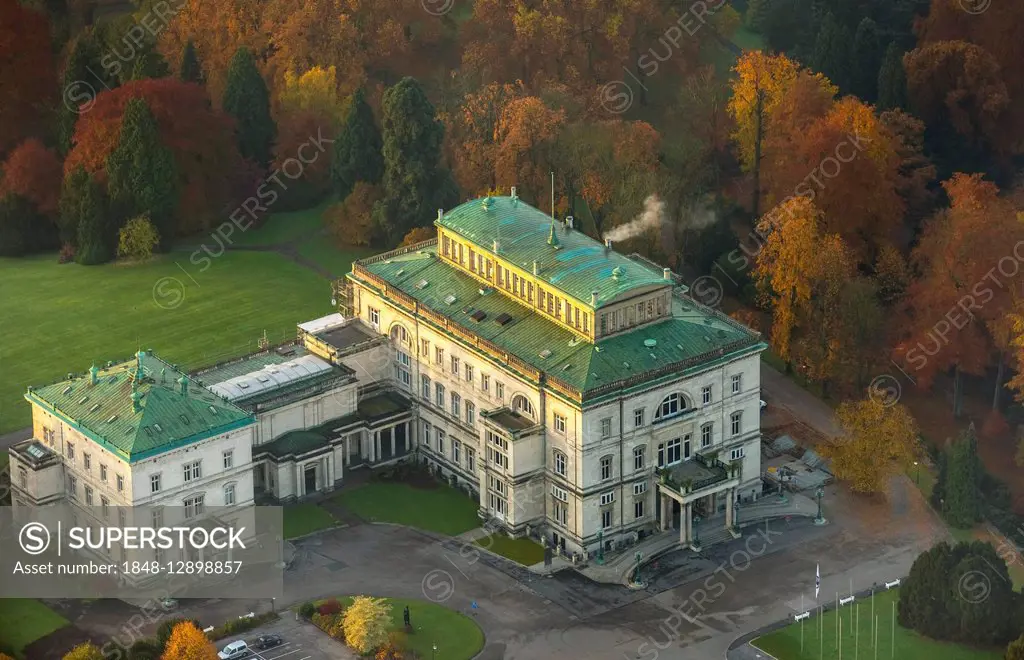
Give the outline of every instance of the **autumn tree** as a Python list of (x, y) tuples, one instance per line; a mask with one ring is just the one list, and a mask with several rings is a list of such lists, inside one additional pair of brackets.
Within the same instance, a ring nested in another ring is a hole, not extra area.
[(455, 190), (448, 171), (442, 168), (440, 161), (444, 127), (435, 117), (434, 109), (418, 83), (411, 78), (406, 78), (385, 92), (382, 113), (382, 135), (384, 168), (382, 180), (384, 196), (374, 207), (374, 221), (386, 242), (396, 242), (412, 227), (425, 225), (431, 222), (438, 208), (442, 208), (455, 200)]
[(538, 206), (550, 195), (550, 173), (554, 168), (555, 146), (559, 131), (566, 120), (564, 111), (550, 109), (539, 97), (523, 97), (511, 100), (502, 110), (495, 128), (494, 180), (499, 185), (517, 185), (523, 192), (519, 195), (524, 199)]
[(228, 69), (222, 103), (224, 111), (235, 119), (239, 153), (245, 158), (265, 168), (270, 163), (277, 131), (275, 123), (271, 115), (269, 92), (266, 83), (256, 66), (251, 53), (247, 48), (243, 47), (237, 50)]
[(199, 58), (192, 40), (188, 39), (183, 49), (179, 69), (179, 79), (184, 82), (200, 84), (204, 84), (205, 78)]
[(348, 103), (338, 136), (334, 145), (334, 156), (332, 172), (333, 185), (340, 199), (345, 199), (359, 181), (371, 184), (379, 183), (383, 175), (384, 168), (382, 139), (374, 119), (373, 112), (366, 101), (364, 91), (360, 89), (353, 94)]
[(29, 138), (16, 147), (8, 156), (0, 169), (0, 194), (15, 193), (23, 196), (32, 202), (42, 214), (52, 217), (56, 214), (58, 197), (63, 173), (61, 161), (56, 153), (46, 147), (37, 139)]
[(63, 660), (104, 660), (104, 655), (99, 648), (91, 643), (84, 643), (79, 645), (63, 656)]
[(161, 54), (153, 50), (148, 50), (138, 54), (135, 59), (130, 77), (131, 80), (141, 80), (149, 78), (160, 78), (170, 76), (170, 68), (168, 64)]
[(12, 656), (5, 654), (7, 653), (0, 652), (0, 660), (15, 660)]
[(819, 449), (823, 456), (831, 461), (832, 470), (837, 478), (849, 482), (852, 490), (864, 493), (885, 492), (889, 478), (902, 472), (920, 456), (917, 423), (903, 404), (882, 401), (877, 397), (870, 397), (863, 401), (841, 403), (836, 412), (843, 434)]
[(0, 4), (0, 87), (3, 91), (3, 101), (0, 105), (0, 157), (25, 138), (37, 134), (45, 127), (56, 88), (55, 74), (50, 41), (49, 23), (45, 14), (25, 6), (16, 0), (3, 0)]
[(526, 96), (522, 84), (508, 84), (490, 83), (461, 97), (458, 107), (440, 116), (445, 125), (445, 151), (453, 169), (453, 175), (461, 190), (470, 195), (480, 195), (497, 187), (495, 160), (498, 151), (496, 144), (498, 125), (509, 102)]
[(357, 596), (345, 611), (344, 616), (344, 628), (346, 643), (361, 654), (371, 653), (383, 645), (388, 641), (388, 631), (391, 625), (390, 606), (382, 599), (377, 599), (365, 596)]
[(175, 209), (178, 199), (178, 177), (172, 152), (161, 143), (156, 119), (144, 99), (131, 99), (125, 106), (117, 147), (108, 155), (106, 170), (111, 207), (118, 225), (128, 218), (147, 213), (161, 236), (173, 235)]
[(100, 93), (93, 108), (79, 120), (75, 138), (75, 147), (65, 159), (65, 175), (80, 165), (102, 183), (106, 183), (107, 158), (117, 148), (126, 107), (131, 99), (142, 99), (153, 113), (159, 132), (159, 142), (170, 150), (174, 157), (178, 178), (176, 218), (172, 231), (161, 233), (164, 240), (201, 231), (224, 221), (224, 209), (251, 194), (246, 188), (250, 182), (264, 178), (247, 168), (239, 155), (230, 117), (210, 106), (203, 87), (169, 78), (135, 81), (108, 92)]
[(176, 625), (168, 641), (163, 656), (163, 660), (216, 660), (218, 655), (215, 647), (202, 631), (191, 622), (186, 621)]
[(431, 227), (416, 227), (408, 232), (398, 247), (403, 247), (417, 244), (437, 237), (437, 232)]
[(1024, 660), (1024, 632), (1015, 640), (1010, 642), (1004, 654), (1006, 660)]
[(1011, 100), (999, 64), (991, 54), (980, 46), (960, 41), (942, 41), (928, 44), (904, 55), (908, 97), (913, 113), (939, 136), (939, 143), (946, 152), (965, 148), (977, 153), (1003, 153), (1014, 144), (1009, 137)]
[(356, 183), (351, 192), (344, 200), (328, 208), (325, 214), (326, 221), (335, 237), (336, 242), (342, 247), (380, 245), (382, 238), (373, 220), (374, 207), (384, 196), (380, 186), (361, 181)]
[(148, 259), (159, 244), (160, 240), (159, 234), (147, 216), (143, 215), (128, 220), (119, 232), (117, 256), (121, 258), (140, 260)]
[(896, 190), (903, 203), (904, 211), (904, 222), (916, 235), (922, 221), (934, 211), (937, 201), (937, 197), (932, 185), (936, 178), (937, 168), (926, 154), (924, 142), (925, 126), (920, 120), (900, 110), (883, 111), (879, 116), (879, 120), (886, 128), (895, 141), (894, 146), (898, 160)]
[(893, 306), (901, 301), (912, 278), (912, 274), (905, 258), (895, 246), (889, 245), (882, 247), (874, 265), (874, 279), (879, 299), (881, 303), (887, 306)]
[(904, 108), (906, 104), (906, 75), (903, 63), (903, 54), (895, 42), (889, 44), (886, 50), (878, 73), (877, 86), (878, 108), (885, 110)]

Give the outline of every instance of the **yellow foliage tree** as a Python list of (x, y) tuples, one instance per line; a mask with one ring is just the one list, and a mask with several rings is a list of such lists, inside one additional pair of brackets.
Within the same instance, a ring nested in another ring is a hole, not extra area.
[(98, 647), (90, 643), (84, 643), (77, 646), (72, 650), (63, 656), (63, 660), (104, 660), (104, 656)]
[(436, 230), (431, 227), (416, 227), (408, 232), (403, 239), (399, 247), (411, 246), (421, 242), (436, 238), (437, 234)]
[(361, 654), (367, 654), (378, 649), (388, 641), (388, 631), (391, 625), (390, 606), (384, 600), (365, 596), (357, 596), (353, 601), (352, 605), (346, 609), (344, 616), (344, 629), (346, 643)]
[(159, 233), (154, 226), (147, 215), (142, 215), (129, 220), (119, 232), (118, 255), (121, 258), (144, 260), (152, 256), (153, 251), (159, 243), (160, 239)]
[(874, 493), (884, 491), (889, 477), (902, 471), (920, 456), (918, 425), (908, 410), (901, 404), (885, 401), (876, 396), (857, 402), (844, 402), (838, 408), (836, 414), (844, 434), (829, 444), (820, 447), (820, 454), (831, 460), (833, 473), (840, 479), (847, 481), (855, 492)]
[(175, 626), (165, 649), (162, 660), (217, 660), (218, 656), (215, 646), (191, 621), (183, 621)]
[(755, 154), (764, 135), (764, 119), (785, 100), (786, 94), (795, 82), (799, 71), (798, 65), (784, 55), (771, 55), (755, 49), (744, 53), (738, 60), (733, 69), (737, 74), (732, 83), (733, 94), (727, 108), (737, 127), (732, 136), (740, 151), (741, 160), (745, 170), (752, 171), (756, 164)]
[(285, 74), (283, 82), (278, 98), (281, 109), (286, 112), (295, 112), (302, 111), (315, 113), (317, 116), (329, 118), (336, 127), (342, 123), (347, 103), (338, 93), (336, 74), (336, 66), (325, 67), (316, 66), (299, 75), (290, 71)]

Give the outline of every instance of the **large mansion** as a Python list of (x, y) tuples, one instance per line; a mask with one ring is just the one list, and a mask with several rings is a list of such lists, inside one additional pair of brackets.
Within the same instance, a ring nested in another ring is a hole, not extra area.
[(765, 347), (758, 334), (689, 298), (673, 273), (636, 256), (626, 256), (521, 201), (513, 196), (480, 198), (437, 216), (435, 239), (356, 262), (345, 279), (335, 284), (339, 313), (299, 325), (297, 341), (190, 374), (144, 350), (128, 362), (104, 366), (25, 393), (33, 409), (33, 439), (11, 448), (14, 502), (40, 504), (68, 497), (90, 506), (163, 502), (185, 507), (226, 506), (270, 500), (285, 503), (330, 491), (342, 484), (349, 469), (372, 469), (406, 460), (425, 461), (441, 477), (478, 499), (480, 515), (514, 535), (535, 534), (566, 553), (584, 553), (675, 527), (683, 544), (693, 544), (692, 519), (724, 513), (731, 528), (733, 503), (760, 494), (759, 354)]

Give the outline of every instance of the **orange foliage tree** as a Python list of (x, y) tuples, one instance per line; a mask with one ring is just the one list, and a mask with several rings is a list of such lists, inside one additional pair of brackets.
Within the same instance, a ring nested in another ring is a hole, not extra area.
[(218, 656), (215, 646), (192, 621), (182, 621), (175, 626), (168, 641), (161, 660), (216, 660)]
[(27, 137), (41, 130), (45, 125), (57, 87), (51, 45), (49, 23), (44, 13), (30, 8), (17, 0), (0, 0), (0, 87), (4, 97), (0, 105), (0, 156)]
[(551, 109), (538, 97), (513, 98), (503, 109), (495, 127), (494, 179), (498, 185), (517, 185), (521, 187), (520, 196), (538, 205), (545, 199), (550, 188), (550, 173), (553, 169), (556, 139), (565, 122), (565, 111)]
[(233, 131), (233, 122), (227, 115), (210, 107), (204, 89), (197, 85), (167, 78), (135, 81), (98, 95), (90, 112), (83, 115), (76, 124), (73, 146), (65, 161), (65, 173), (69, 173), (80, 165), (100, 182), (106, 181), (106, 159), (117, 144), (124, 107), (130, 98), (142, 97), (154, 115), (159, 128), (162, 143), (173, 152), (180, 179), (176, 229), (180, 235), (207, 229), (215, 222), (224, 220), (223, 209), (241, 194), (243, 184), (251, 183), (252, 172), (239, 155)]
[(46, 148), (38, 139), (30, 138), (19, 145), (9, 154), (2, 167), (2, 178), (0, 178), (0, 197), (9, 193), (20, 194), (33, 202), (41, 213), (51, 216), (56, 213), (58, 200), (63, 174), (61, 161), (55, 152)]

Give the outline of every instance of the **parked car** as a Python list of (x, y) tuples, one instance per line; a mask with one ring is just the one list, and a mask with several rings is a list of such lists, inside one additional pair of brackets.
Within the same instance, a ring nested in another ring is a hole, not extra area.
[(767, 405), (766, 401), (762, 400), (760, 400), (760, 408), (761, 410), (765, 409)]
[(235, 660), (247, 657), (249, 654), (249, 648), (246, 642), (240, 640), (229, 644), (221, 651), (217, 654), (220, 660)]
[(263, 650), (275, 647), (283, 644), (283, 639), (278, 635), (267, 635), (258, 637), (254, 645), (259, 650)]

